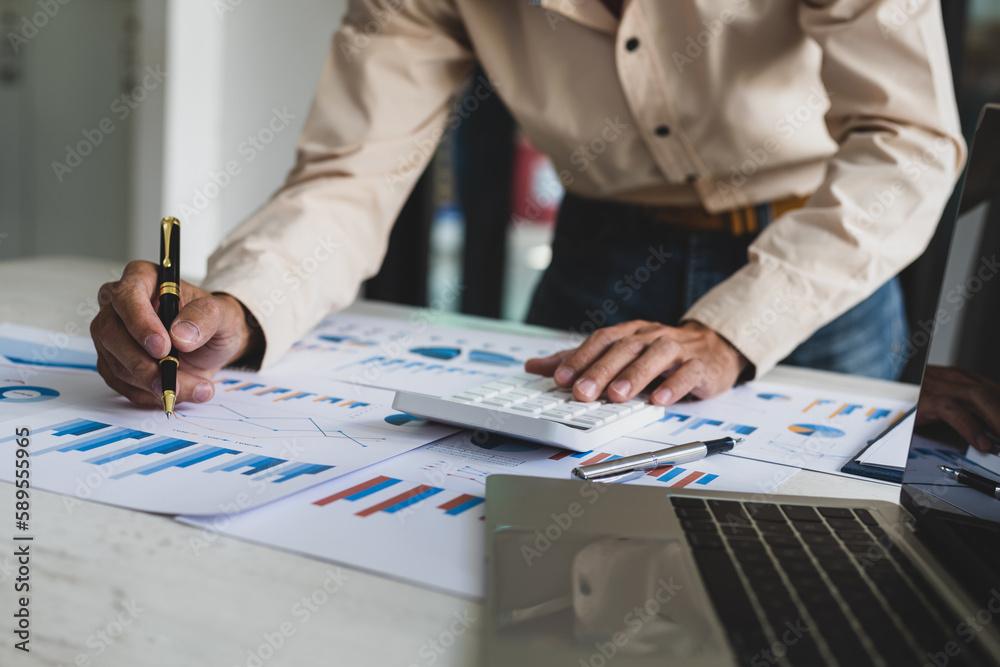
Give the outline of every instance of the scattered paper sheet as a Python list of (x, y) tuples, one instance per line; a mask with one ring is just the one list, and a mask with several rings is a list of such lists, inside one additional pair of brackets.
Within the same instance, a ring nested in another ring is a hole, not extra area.
[(883, 467), (901, 471), (905, 469), (912, 435), (915, 422), (915, 411), (901, 420), (863, 452), (857, 459), (858, 463)]
[[(624, 437), (597, 452), (576, 453), (494, 435), (487, 437), (463, 432), (245, 514), (180, 519), (207, 531), (200, 539), (208, 546), (214, 533), (223, 534), (360, 568), (471, 598), (484, 596), (484, 497), (486, 477), (496, 473), (567, 479), (574, 466), (650, 450), (649, 442)], [(694, 488), (767, 494), (797, 470), (719, 454), (693, 463), (653, 471), (630, 483), (672, 488)]]
[[(15, 427), (28, 427), (31, 433), (32, 479), (35, 486), (71, 497), (89, 499), (146, 511), (174, 514), (214, 514), (236, 502), (245, 510), (399, 454), (455, 432), (455, 428), (416, 420), (391, 409), (392, 392), (330, 381), (230, 372), (218, 376), (216, 396), (207, 404), (179, 404), (175, 419), (168, 419), (160, 410), (136, 407), (106, 387), (97, 374), (75, 375), (46, 374), (28, 393), (22, 386), (0, 387), (1, 404), (66, 406), (27, 415), (23, 412), (0, 427), (0, 459), (13, 455)], [(0, 479), (12, 480), (13, 464), (0, 469)]]
[(27, 365), (37, 369), (54, 368), (96, 371), (96, 351), (90, 338), (68, 335), (64, 333), (9, 323), (0, 323), (0, 354), (12, 363)]
[(727, 436), (738, 436), (746, 439), (730, 453), (735, 456), (845, 476), (852, 476), (840, 471), (841, 467), (897, 419), (901, 419), (912, 406), (911, 402), (765, 382), (751, 382), (738, 387), (715, 399), (680, 403), (670, 407), (663, 418), (633, 433), (632, 437), (665, 444), (679, 444), (693, 440), (703, 440)]
[(548, 356), (560, 350), (576, 346), (568, 339), (533, 337), (455, 328), (429, 324), (419, 319), (399, 320), (337, 312), (327, 317), (275, 365), (274, 371), (287, 375), (321, 377), (386, 389), (411, 391), (441, 396), (450, 395), (500, 377), (523, 371), (524, 362), (530, 358)]

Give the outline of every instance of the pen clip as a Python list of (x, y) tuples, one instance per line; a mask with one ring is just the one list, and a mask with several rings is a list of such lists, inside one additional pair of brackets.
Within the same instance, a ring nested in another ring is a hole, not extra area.
[(170, 242), (172, 227), (175, 225), (179, 225), (179, 221), (173, 217), (166, 217), (162, 219), (161, 223), (163, 235), (163, 251), (164, 255), (161, 263), (164, 268), (171, 268), (172, 264), (170, 257)]

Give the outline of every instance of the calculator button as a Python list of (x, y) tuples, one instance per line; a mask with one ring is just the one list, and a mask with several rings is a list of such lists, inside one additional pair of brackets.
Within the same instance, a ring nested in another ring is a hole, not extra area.
[(455, 395), (451, 397), (452, 400), (466, 404), (479, 402), (483, 398), (477, 395), (465, 392)]
[(501, 392), (510, 391), (511, 385), (506, 384), (499, 382), (491, 382), (483, 385), (482, 386), (483, 389), (488, 389), (495, 390)]
[(483, 398), (489, 398), (494, 396), (499, 393), (496, 389), (488, 389), (484, 387), (476, 387), (469, 389), (464, 393), (470, 394), (477, 395)]
[(514, 387), (523, 385), (528, 381), (520, 376), (511, 376), (498, 379), (496, 382), (502, 384)]
[(544, 396), (539, 396), (539, 397), (528, 400), (523, 404), (538, 407), (543, 410), (559, 405), (559, 402), (548, 398)]
[(587, 416), (603, 419), (605, 423), (615, 420), (619, 417), (618, 413), (611, 411), (607, 410), (603, 409), (593, 411), (588, 413)]
[(577, 413), (564, 407), (556, 407), (543, 412), (541, 416), (546, 418), (558, 420), (569, 420), (576, 416)]
[(604, 419), (590, 415), (584, 415), (572, 419), (572, 423), (589, 427), (596, 427), (601, 425), (606, 422)]
[(552, 391), (558, 389), (558, 387), (553, 379), (546, 377), (542, 377), (536, 382), (528, 386), (531, 386), (537, 388), (543, 391)]
[(513, 401), (507, 399), (499, 396), (492, 398), (486, 399), (481, 402), (482, 405), (488, 405), (492, 406), (505, 408), (511, 406), (513, 403)]
[(538, 406), (532, 405), (526, 402), (521, 404), (515, 405), (510, 408), (511, 410), (519, 412), (528, 414), (537, 415), (541, 413), (543, 409)]
[(632, 411), (636, 406), (625, 404), (608, 403), (603, 406), (602, 410), (604, 411), (613, 413), (619, 416), (624, 416), (632, 412)]
[(543, 392), (539, 391), (541, 390), (524, 387), (518, 387), (506, 392), (508, 395), (515, 396), (523, 396), (529, 398), (531, 398), (539, 395)]

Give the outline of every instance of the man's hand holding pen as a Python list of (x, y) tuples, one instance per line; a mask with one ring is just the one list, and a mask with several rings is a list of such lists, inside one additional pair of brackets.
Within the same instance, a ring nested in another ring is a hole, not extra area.
[(97, 369), (109, 386), (136, 404), (146, 406), (163, 406), (159, 359), (169, 356), (172, 347), (176, 349), (179, 366), (176, 378), (176, 402), (206, 402), (214, 395), (213, 375), (222, 367), (263, 347), (263, 338), (260, 330), (249, 325), (242, 304), (234, 297), (224, 294), (211, 294), (186, 282), (177, 280), (180, 301), (177, 315), (169, 329), (162, 324), (157, 313), (159, 306), (159, 287), (158, 264), (135, 260), (127, 265), (120, 280), (104, 284), (99, 291), (100, 311), (91, 324), (91, 333), (98, 355)]

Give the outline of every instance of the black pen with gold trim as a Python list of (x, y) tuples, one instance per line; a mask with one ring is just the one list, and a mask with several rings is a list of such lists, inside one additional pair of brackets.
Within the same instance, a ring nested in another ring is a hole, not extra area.
[[(165, 217), (161, 222), (161, 243), (159, 261), (159, 278), (158, 294), (159, 298), (158, 317), (169, 335), (170, 328), (179, 311), (180, 305), (180, 273), (179, 269), (180, 223), (175, 217)], [(173, 414), (176, 396), (177, 371), (179, 362), (177, 350), (172, 345), (168, 355), (159, 361), (164, 411), (168, 417)]]

